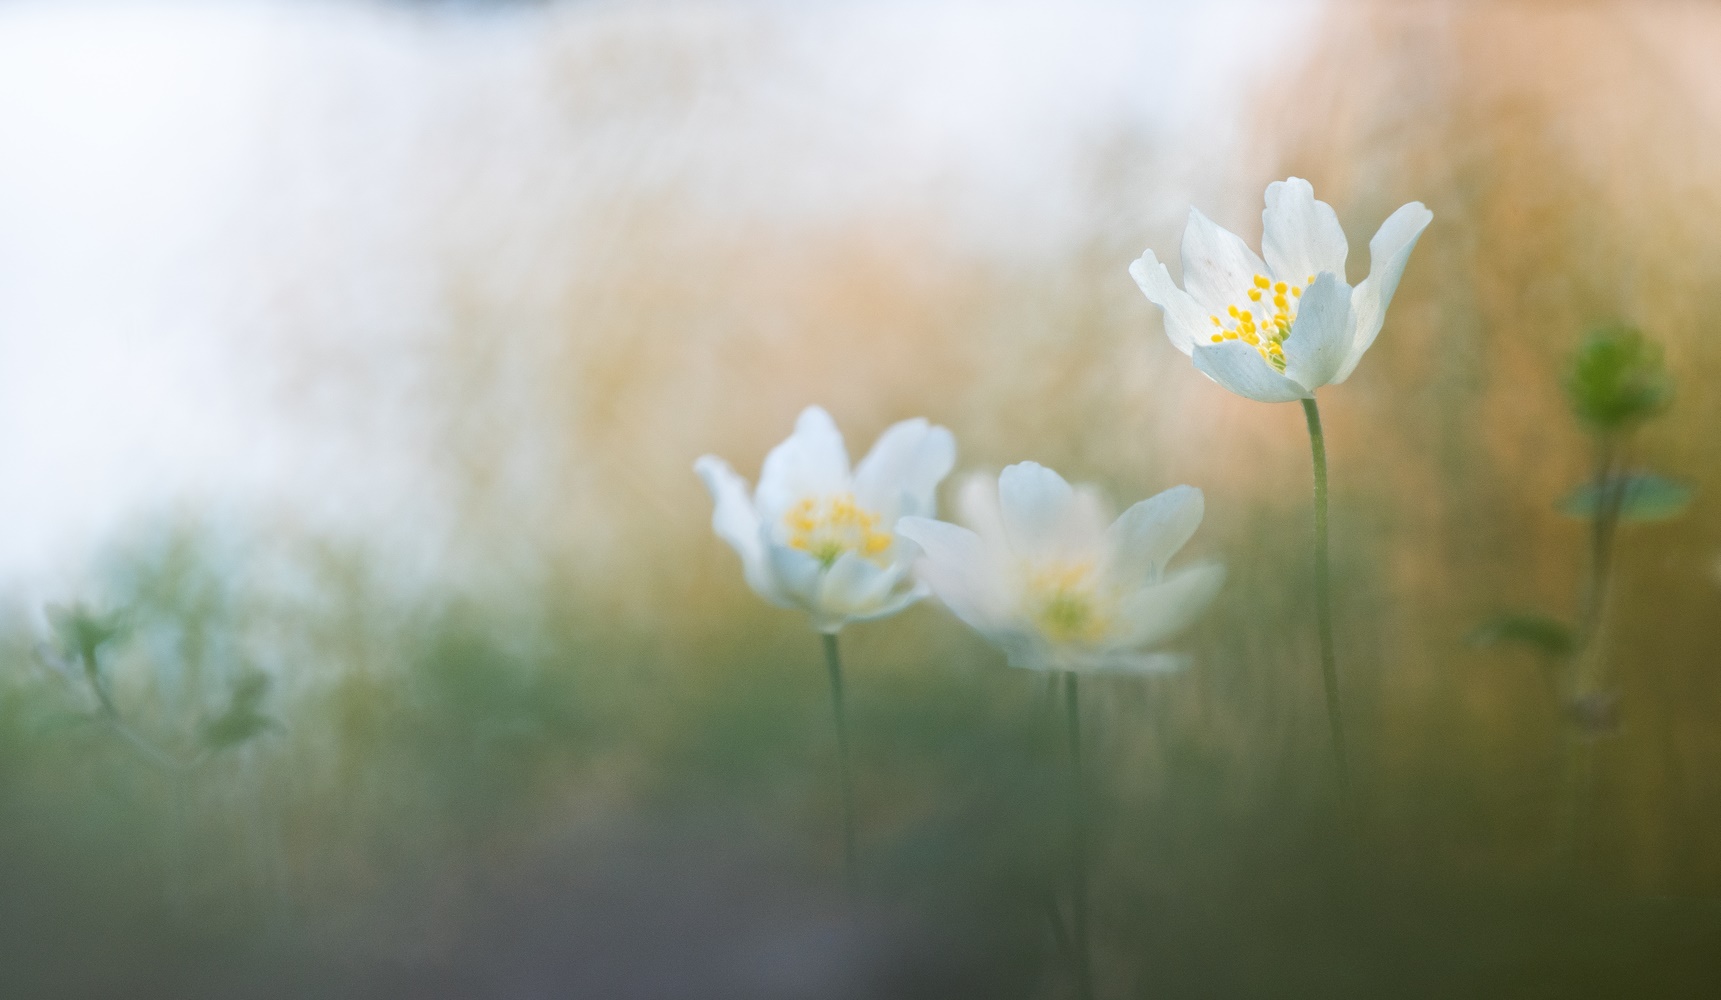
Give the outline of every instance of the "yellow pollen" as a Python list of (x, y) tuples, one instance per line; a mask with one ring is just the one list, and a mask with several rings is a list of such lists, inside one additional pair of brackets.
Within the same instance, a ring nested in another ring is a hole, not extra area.
[(859, 506), (850, 493), (803, 498), (783, 516), (783, 524), (788, 529), (787, 546), (812, 555), (828, 568), (845, 553), (854, 552), (875, 561), (891, 548), (893, 541), (891, 532), (878, 530), (879, 516)]
[[(1287, 363), (1282, 344), (1288, 339), (1294, 327), (1297, 306), (1304, 290), (1285, 281), (1276, 281), (1265, 275), (1252, 275), (1250, 286), (1244, 289), (1246, 301), (1226, 306), (1228, 321), (1217, 315), (1211, 315), (1210, 319), (1218, 329), (1210, 338), (1214, 344), (1240, 340), (1251, 345), (1278, 371), (1283, 372)], [(1310, 275), (1307, 284), (1312, 284), (1318, 275)], [(1252, 308), (1243, 308), (1251, 304), (1257, 304)]]
[(1316, 275), (1309, 275), (1306, 280), (1305, 285), (1312, 285), (1316, 279)]

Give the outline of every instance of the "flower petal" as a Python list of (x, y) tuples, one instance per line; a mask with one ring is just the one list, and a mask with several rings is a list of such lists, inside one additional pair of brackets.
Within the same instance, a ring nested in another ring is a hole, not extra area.
[(998, 496), (998, 476), (977, 472), (966, 475), (958, 486), (956, 501), (956, 509), (958, 520), (979, 535), (991, 550), (1006, 551), (1008, 543)]
[(819, 598), (821, 565), (817, 559), (805, 552), (768, 541), (765, 545), (766, 562), (774, 579), (777, 590), (790, 605), (810, 611), (816, 610)]
[(1244, 301), (1255, 275), (1268, 273), (1266, 265), (1240, 238), (1212, 222), (1197, 209), (1192, 206), (1182, 243), (1183, 282), (1185, 290), (1210, 314), (1223, 314), (1228, 306)]
[(930, 588), (919, 582), (910, 587), (900, 590), (874, 606), (869, 611), (851, 616), (848, 620), (855, 622), (876, 620), (894, 615), (931, 594)]
[(758, 516), (747, 490), (747, 483), (723, 459), (708, 454), (695, 462), (695, 469), (713, 498), (714, 506), (712, 525), (714, 532), (734, 549), (741, 558), (746, 583), (760, 596), (775, 604), (786, 605), (787, 601), (778, 591), (766, 561)]
[(894, 424), (884, 432), (854, 471), (854, 494), (861, 506), (878, 514), (887, 527), (903, 514), (934, 516), (936, 487), (948, 475), (955, 463), (955, 443), (950, 431), (917, 417)]
[(1188, 355), (1195, 343), (1212, 335), (1210, 317), (1215, 313), (1204, 308), (1190, 295), (1173, 283), (1165, 263), (1159, 262), (1150, 248), (1130, 266), (1129, 271), (1148, 300), (1162, 310), (1164, 328), (1168, 338), (1177, 349)]
[(1402, 206), (1385, 221), (1370, 242), (1370, 273), (1352, 292), (1351, 308), (1353, 329), (1348, 356), (1331, 383), (1341, 383), (1348, 378), (1379, 333), (1388, 307), (1417, 240), (1432, 219), (1432, 213), (1418, 201)]
[(1314, 198), (1312, 186), (1305, 180), (1293, 177), (1285, 181), (1271, 183), (1266, 190), (1263, 217), (1263, 255), (1275, 278), (1300, 285), (1310, 276), (1330, 271), (1344, 282), (1348, 242), (1331, 206)]
[(1057, 472), (1033, 462), (1023, 462), (1008, 467), (1000, 474), (998, 485), (999, 502), (1007, 540), (1014, 552), (1025, 557), (1044, 553), (1060, 546), (1065, 540), (1065, 527), (1076, 492)]
[(819, 406), (810, 406), (801, 413), (791, 436), (772, 450), (765, 459), (756, 496), (760, 517), (772, 527), (781, 515), (803, 497), (819, 497), (845, 493), (850, 490), (849, 464), (842, 437), (828, 413)]
[(1263, 402), (1287, 402), (1307, 397), (1311, 394), (1301, 386), (1277, 372), (1252, 346), (1238, 339), (1218, 344), (1196, 345), (1192, 355), (1196, 368), (1234, 393)]
[(1163, 581), (1143, 588), (1123, 601), (1121, 613), (1126, 622), (1114, 649), (1139, 649), (1155, 645), (1171, 637), (1189, 625), (1217, 594), (1224, 581), (1224, 568), (1217, 563), (1205, 562), (1186, 567), (1169, 574)]
[(814, 614), (814, 626), (822, 631), (835, 631), (848, 621), (879, 617), (881, 609), (889, 601), (897, 611), (911, 601), (891, 601), (893, 590), (908, 570), (905, 565), (881, 567), (857, 553), (849, 552), (840, 556), (819, 578), (819, 593)]
[(897, 526), (898, 533), (918, 545), (923, 553), (915, 568), (918, 577), (959, 619), (983, 634), (989, 634), (1004, 626), (1008, 601), (1002, 586), (1003, 576), (995, 554), (978, 534), (960, 526), (911, 515), (900, 520)]
[(1131, 506), (1107, 531), (1108, 574), (1113, 581), (1124, 586), (1135, 586), (1162, 579), (1167, 562), (1188, 542), (1204, 517), (1204, 497), (1201, 490), (1181, 484)]
[(1339, 277), (1324, 270), (1301, 297), (1301, 304), (1290, 335), (1283, 346), (1286, 363), (1285, 376), (1311, 392), (1331, 381), (1348, 356), (1351, 335), (1350, 290)]

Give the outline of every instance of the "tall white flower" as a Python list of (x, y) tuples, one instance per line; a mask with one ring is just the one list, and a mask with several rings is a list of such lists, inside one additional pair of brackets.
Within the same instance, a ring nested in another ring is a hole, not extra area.
[(1166, 565), (1194, 533), (1204, 514), (1203, 493), (1189, 486), (1176, 487), (1136, 504), (1110, 524), (1105, 502), (1094, 487), (1069, 485), (1058, 473), (1030, 461), (1006, 468), (996, 481), (984, 476), (968, 479), (959, 493), (960, 514), (967, 527), (916, 516), (900, 520), (896, 531), (925, 550), (916, 571), (953, 613), (1002, 649), (1013, 666), (1050, 671), (1158, 672), (1178, 668), (1183, 658), (1151, 649), (1187, 626), (1216, 594), (1225, 576), (1220, 565), (1203, 562), (1169, 572)]
[(1183, 286), (1180, 290), (1150, 249), (1129, 268), (1146, 297), (1163, 311), (1166, 335), (1203, 373), (1237, 394), (1265, 402), (1285, 402), (1312, 397), (1319, 386), (1345, 381), (1374, 341), (1411, 252), (1433, 214), (1418, 201), (1403, 205), (1385, 221), (1370, 242), (1370, 274), (1353, 289), (1344, 280), (1348, 243), (1331, 206), (1315, 200), (1311, 185), (1298, 177), (1268, 185), (1263, 216), (1263, 261), (1237, 236), (1218, 226), (1192, 206), (1182, 245)]
[(750, 497), (747, 482), (718, 456), (702, 456), (694, 465), (714, 499), (713, 530), (740, 555), (746, 580), (755, 592), (775, 605), (807, 611), (817, 630), (832, 635), (849, 622), (880, 618), (895, 613), (927, 593), (911, 576), (914, 546), (901, 543), (894, 529), (901, 515), (934, 515), (936, 487), (955, 465), (955, 443), (949, 431), (918, 418), (897, 423), (885, 431), (852, 473), (842, 437), (828, 413), (816, 405), (802, 411), (792, 435), (767, 455), (757, 488)]

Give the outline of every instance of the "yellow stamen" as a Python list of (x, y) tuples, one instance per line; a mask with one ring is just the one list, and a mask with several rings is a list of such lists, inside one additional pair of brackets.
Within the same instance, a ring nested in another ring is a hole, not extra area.
[(849, 493), (828, 496), (803, 498), (783, 516), (783, 524), (788, 529), (787, 546), (812, 555), (828, 568), (846, 553), (853, 552), (876, 561), (891, 548), (894, 540), (891, 532), (878, 530), (879, 516), (859, 506)]

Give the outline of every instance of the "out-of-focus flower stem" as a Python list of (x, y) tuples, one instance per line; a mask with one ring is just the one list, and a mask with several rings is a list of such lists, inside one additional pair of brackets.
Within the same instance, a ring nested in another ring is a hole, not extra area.
[(845, 886), (851, 900), (855, 897), (857, 890), (857, 871), (854, 797), (850, 769), (843, 680), (837, 635), (833, 633), (825, 633), (822, 638), (831, 691), (837, 748), (839, 777), (843, 819), (844, 869)]
[(1089, 829), (1082, 764), (1078, 677), (1075, 672), (1065, 672), (1067, 736), (1071, 771), (1069, 800), (1071, 813), (1071, 864), (1073, 945), (1079, 997), (1083, 1000), (1093, 1000), (1093, 989), (1087, 915), (1087, 848)]
[[(1568, 690), (1561, 706), (1562, 715), (1569, 711), (1575, 716), (1586, 700), (1602, 691), (1603, 664), (1597, 639), (1604, 621), (1618, 526), (1624, 505), (1627, 477), (1621, 474), (1623, 443), (1618, 433), (1605, 433), (1598, 439), (1595, 478), (1597, 506), (1592, 524), (1590, 563), (1576, 647), (1572, 655)], [(1573, 717), (1566, 726), (1566, 763), (1555, 844), (1555, 870), (1562, 875), (1573, 875), (1577, 862), (1577, 842), (1583, 808), (1594, 765), (1590, 735), (1583, 730), (1584, 719)]]

